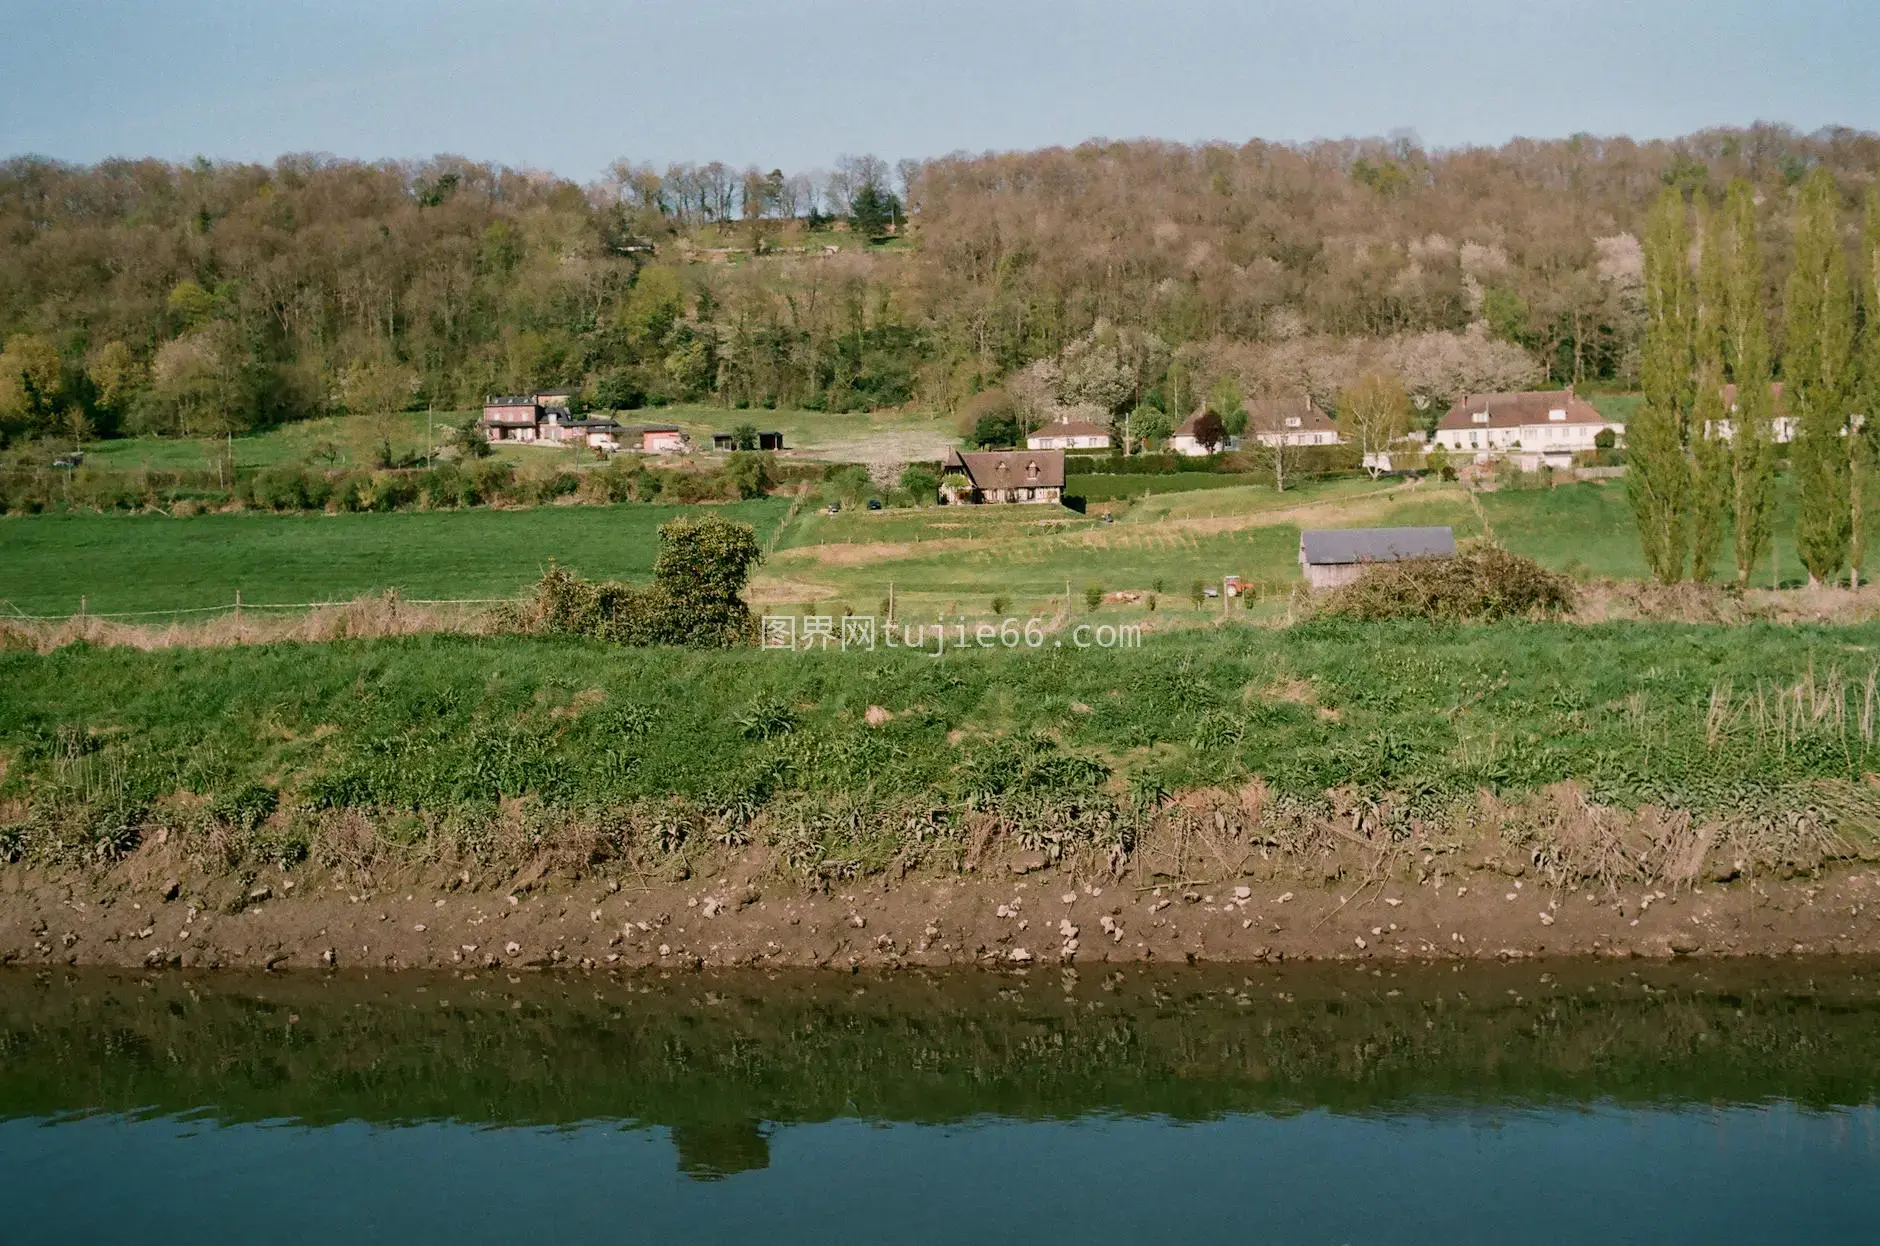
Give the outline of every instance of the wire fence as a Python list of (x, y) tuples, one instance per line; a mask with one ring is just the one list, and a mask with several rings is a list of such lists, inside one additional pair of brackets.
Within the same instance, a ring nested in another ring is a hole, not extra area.
[(239, 615), (251, 611), (291, 612), (346, 608), (363, 602), (386, 601), (402, 606), (432, 607), (437, 606), (486, 606), (520, 604), (525, 598), (481, 598), (433, 599), (411, 598), (395, 595), (290, 603), (253, 602), (244, 600), (238, 592), (232, 602), (220, 605), (137, 611), (98, 611), (89, 609), (82, 597), (80, 609), (72, 614), (33, 614), (20, 610), (10, 601), (0, 598), (0, 619), (22, 622), (55, 623), (90, 620), (122, 621), (197, 616)]

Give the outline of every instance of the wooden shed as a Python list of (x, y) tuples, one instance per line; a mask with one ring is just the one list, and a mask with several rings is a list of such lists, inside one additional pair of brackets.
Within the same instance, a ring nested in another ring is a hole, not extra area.
[(1301, 531), (1299, 559), (1305, 579), (1312, 589), (1336, 587), (1356, 580), (1368, 564), (1418, 558), (1447, 558), (1455, 555), (1455, 541), (1451, 527), (1404, 527)]

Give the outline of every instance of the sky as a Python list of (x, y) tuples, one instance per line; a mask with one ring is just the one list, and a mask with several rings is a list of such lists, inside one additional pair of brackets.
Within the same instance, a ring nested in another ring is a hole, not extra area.
[(1411, 131), (1429, 147), (1450, 147), (1587, 133), (1653, 138), (1766, 119), (1809, 131), (1833, 124), (1880, 130), (1880, 2), (1856, 0), (887, 0), (0, 0), (0, 156), (38, 154), (81, 163), (122, 155), (270, 161), (284, 152), (324, 152), (363, 160), (453, 154), (592, 181), (616, 158), (812, 169), (863, 151), (893, 159), (1131, 138), (1304, 141)]

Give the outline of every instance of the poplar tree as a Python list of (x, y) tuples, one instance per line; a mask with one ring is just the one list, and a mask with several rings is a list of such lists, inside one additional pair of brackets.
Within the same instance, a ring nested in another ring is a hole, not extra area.
[(1838, 237), (1835, 183), (1826, 168), (1817, 168), (1803, 183), (1796, 213), (1794, 266), (1785, 292), (1785, 347), (1783, 359), (1785, 397), (1799, 424), (1792, 456), (1798, 493), (1797, 547), (1812, 584), (1833, 580), (1847, 563), (1851, 536), (1848, 455), (1843, 433), (1847, 420), (1845, 401), (1851, 394), (1853, 319), (1845, 257)]
[(1689, 240), (1684, 201), (1677, 188), (1666, 188), (1652, 209), (1644, 247), (1645, 332), (1640, 365), (1644, 398), (1627, 432), (1627, 491), (1648, 567), (1661, 582), (1673, 583), (1682, 577), (1689, 541), (1686, 519), (1691, 482), (1684, 446), (1692, 382), (1695, 294), (1687, 260)]
[(1865, 545), (1865, 500), (1872, 495), (1871, 487), (1876, 459), (1876, 439), (1880, 434), (1876, 422), (1880, 417), (1880, 192), (1869, 186), (1865, 201), (1865, 214), (1856, 274), (1863, 317), (1859, 364), (1856, 373), (1857, 390), (1855, 405), (1858, 415), (1850, 420), (1849, 436), (1850, 522), (1850, 585), (1858, 586), (1864, 567)]
[(1770, 352), (1762, 288), (1763, 273), (1753, 190), (1747, 179), (1739, 177), (1729, 186), (1725, 210), (1729, 238), (1727, 250), (1727, 285), (1723, 331), (1725, 359), (1736, 391), (1736, 408), (1731, 414), (1731, 503), (1737, 585), (1745, 588), (1754, 569), (1768, 549), (1772, 530), (1775, 454), (1770, 383)]
[(1701, 242), (1693, 346), (1696, 379), (1687, 433), (1690, 456), (1691, 482), (1687, 524), (1691, 549), (1691, 578), (1699, 583), (1709, 581), (1724, 539), (1731, 496), (1731, 456), (1724, 435), (1724, 328), (1727, 316), (1728, 282), (1725, 259), (1726, 215), (1710, 211), (1702, 198), (1697, 201), (1698, 234)]

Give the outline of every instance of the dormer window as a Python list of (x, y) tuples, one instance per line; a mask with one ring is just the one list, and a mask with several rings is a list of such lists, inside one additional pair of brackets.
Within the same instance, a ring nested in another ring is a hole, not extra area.
[(1285, 426), (1289, 428), (1299, 428), (1303, 425), (1301, 418), (1296, 416), (1289, 416), (1285, 418)]
[(1489, 421), (1489, 413), (1486, 411), (1472, 413), (1472, 420), (1475, 424), (1482, 425), (1486, 425)]
[(1564, 409), (1554, 409), (1549, 411), (1549, 420), (1556, 422), (1564, 422), (1566, 418), (1566, 413)]
[(1034, 481), (1039, 477), (1040, 469), (1037, 461), (1028, 461), (1026, 468), (1026, 477), (1028, 481)]

